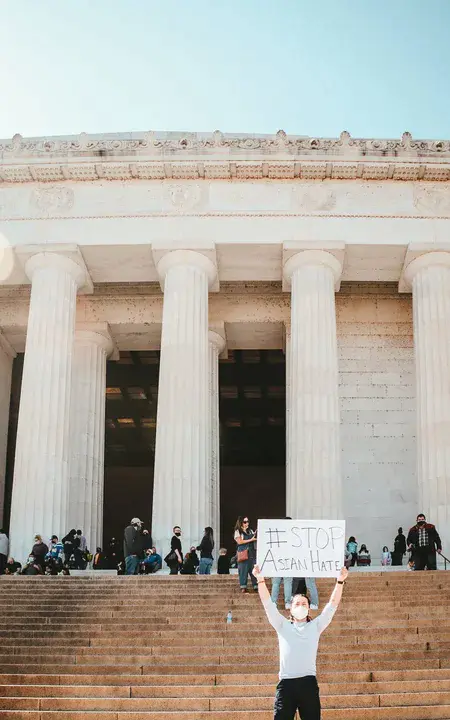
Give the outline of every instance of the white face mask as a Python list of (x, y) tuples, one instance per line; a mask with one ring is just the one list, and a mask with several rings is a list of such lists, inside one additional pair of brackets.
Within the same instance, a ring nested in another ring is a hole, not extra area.
[(305, 619), (308, 615), (309, 610), (308, 607), (303, 605), (299, 605), (292, 609), (291, 613), (295, 620), (296, 620), (300, 621)]

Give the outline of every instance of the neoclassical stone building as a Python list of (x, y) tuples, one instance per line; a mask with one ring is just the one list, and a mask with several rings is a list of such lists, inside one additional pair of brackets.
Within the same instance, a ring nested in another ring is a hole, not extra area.
[(70, 526), (82, 526), (92, 547), (101, 542), (103, 518), (114, 504), (119, 521), (107, 529), (118, 533), (130, 514), (152, 514), (152, 534), (164, 551), (174, 522), (183, 526), (185, 547), (198, 539), (205, 525), (222, 526), (222, 538), (230, 548), (231, 520), (238, 513), (316, 517), (346, 517), (349, 532), (369, 545), (375, 558), (384, 543), (391, 545), (398, 525), (409, 526), (420, 509), (436, 524), (450, 549), (450, 142), (416, 141), (407, 133), (399, 140), (327, 139), (288, 136), (282, 131), (272, 136), (152, 133), (22, 139), (0, 142), (0, 366), (0, 502), (5, 497), (5, 522), (10, 522), (13, 554), (24, 558), (34, 534), (65, 533)]

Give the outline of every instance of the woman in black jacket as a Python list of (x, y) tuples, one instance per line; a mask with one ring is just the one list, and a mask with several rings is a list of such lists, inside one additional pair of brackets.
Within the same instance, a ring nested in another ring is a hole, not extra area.
[(43, 573), (45, 565), (45, 557), (49, 550), (48, 546), (44, 543), (42, 538), (40, 535), (36, 535), (34, 540), (34, 544), (32, 549), (31, 554), (35, 559), (36, 563), (40, 566)]
[(200, 557), (199, 574), (211, 574), (211, 569), (213, 562), (213, 557), (212, 553), (214, 546), (214, 538), (213, 529), (210, 527), (205, 527), (204, 535), (200, 544), (197, 548), (200, 553)]

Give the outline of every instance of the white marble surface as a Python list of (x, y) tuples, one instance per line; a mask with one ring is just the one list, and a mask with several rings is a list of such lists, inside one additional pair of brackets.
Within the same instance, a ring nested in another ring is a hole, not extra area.
[(225, 348), (226, 343), (224, 338), (217, 332), (209, 330), (208, 335), (209, 361), (209, 401), (210, 423), (210, 440), (211, 444), (210, 457), (210, 524), (215, 534), (215, 558), (217, 558), (220, 532), (220, 451), (219, 418), (219, 356)]
[(77, 263), (63, 255), (47, 252), (34, 255), (26, 262), (26, 271), (32, 281), (30, 307), (18, 423), (10, 528), (11, 554), (22, 563), (30, 552), (35, 534), (39, 534), (47, 541), (53, 533), (60, 536), (67, 531), (68, 509), (69, 419), (71, 385), (71, 372), (77, 289), (85, 283), (85, 272)]
[(11, 385), (12, 363), (16, 354), (15, 352), (0, 331), (0, 527), (3, 519), (5, 484), (5, 476), (7, 449), (9, 418)]
[(338, 363), (334, 287), (341, 274), (341, 265), (332, 254), (321, 251), (304, 251), (292, 256), (286, 263), (284, 271), (286, 280), (291, 283), (291, 313), (288, 370), (288, 398), (287, 495), (287, 515), (294, 518), (342, 518), (342, 502), (338, 384)]
[(417, 463), (419, 512), (424, 512), (429, 521), (437, 526), (446, 556), (450, 556), (450, 253), (430, 252), (412, 261), (405, 271), (406, 280), (413, 286), (414, 332), (417, 389), (417, 432), (418, 448)]
[(210, 456), (211, 452), (210, 429), (208, 323), (208, 287), (215, 281), (216, 269), (212, 262), (202, 254), (194, 252), (176, 251), (164, 255), (158, 266), (164, 286), (164, 302), (159, 381), (154, 481), (152, 534), (157, 547), (161, 548), (163, 556), (168, 552), (173, 526), (180, 525), (183, 532), (182, 541), (184, 553), (193, 544), (198, 544), (210, 518)]
[(94, 553), (97, 546), (102, 546), (104, 482), (105, 412), (106, 372), (106, 361), (114, 347), (107, 323), (85, 323), (77, 326), (74, 339), (73, 356), (70, 419), (70, 455), (68, 527), (82, 530), (87, 540), (88, 548)]

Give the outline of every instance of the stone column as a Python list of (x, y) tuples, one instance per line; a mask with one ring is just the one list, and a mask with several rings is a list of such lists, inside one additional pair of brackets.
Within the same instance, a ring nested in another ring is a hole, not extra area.
[(104, 468), (106, 381), (106, 362), (114, 347), (107, 323), (85, 323), (77, 326), (75, 331), (72, 376), (72, 391), (70, 433), (71, 441), (69, 487), (69, 515), (68, 526), (82, 529), (86, 537), (89, 549), (94, 552), (96, 547), (102, 545)]
[(6, 470), (7, 442), (8, 438), (9, 416), (11, 388), (12, 365), (13, 359), (16, 355), (14, 350), (0, 331), (0, 525), (1, 527), (4, 519), (5, 468)]
[(32, 283), (18, 423), (11, 514), (11, 554), (23, 563), (31, 548), (34, 535), (41, 534), (45, 542), (54, 533), (60, 535), (67, 531), (68, 505), (69, 419), (72, 353), (77, 291), (85, 282), (86, 270), (69, 257), (53, 252), (38, 252), (26, 261), (25, 270)]
[(338, 364), (335, 311), (335, 283), (341, 273), (341, 263), (331, 254), (321, 250), (305, 250), (290, 257), (284, 267), (284, 279), (291, 284), (291, 324), (287, 363), (288, 374), (287, 399), (288, 416), (287, 479), (287, 514), (294, 518), (342, 518), (342, 500), (340, 458), (340, 430), (338, 384)]
[(406, 267), (405, 280), (412, 286), (413, 300), (414, 342), (415, 346), (417, 398), (417, 463), (418, 485), (418, 512), (424, 512), (429, 522), (435, 524), (441, 536), (445, 555), (450, 556), (450, 252), (430, 252), (415, 259)]
[(210, 420), (210, 438), (211, 442), (210, 459), (210, 519), (210, 523), (213, 528), (215, 536), (216, 554), (217, 558), (220, 541), (220, 435), (219, 412), (219, 356), (223, 351), (225, 347), (225, 341), (223, 337), (216, 332), (210, 330), (208, 334), (209, 346), (209, 398)]
[(216, 269), (211, 260), (201, 253), (188, 250), (175, 250), (164, 255), (158, 264), (158, 272), (164, 284), (164, 299), (159, 382), (155, 457), (152, 534), (163, 557), (167, 553), (173, 525), (182, 526), (182, 551), (187, 551), (190, 545), (198, 543), (210, 518), (210, 433), (208, 349), (208, 289), (216, 277)]
[(290, 356), (291, 350), (290, 346), (291, 338), (291, 327), (290, 321), (284, 323), (284, 340), (285, 362), (285, 409), (286, 429), (285, 428), (286, 457), (286, 515), (292, 517), (289, 513), (293, 505), (292, 500), (291, 484), (289, 480), (291, 471), (290, 469), (291, 465), (290, 446), (290, 438), (291, 434), (290, 425), (291, 420), (290, 407), (291, 396), (290, 367)]

